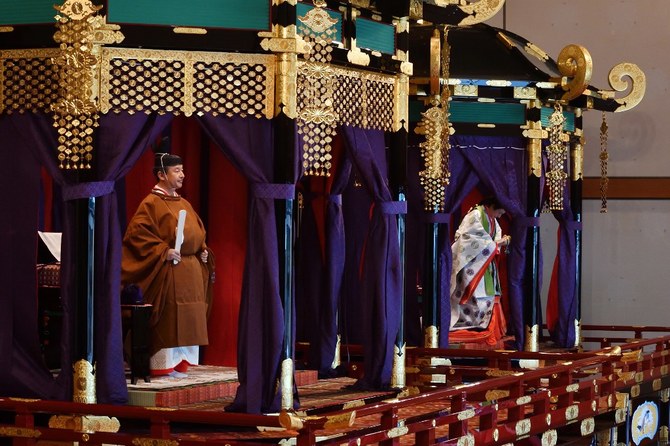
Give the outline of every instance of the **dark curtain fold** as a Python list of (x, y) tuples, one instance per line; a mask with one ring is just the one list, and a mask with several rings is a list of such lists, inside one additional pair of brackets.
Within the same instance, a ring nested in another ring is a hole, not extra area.
[(40, 165), (22, 135), (29, 131), (32, 115), (0, 115), (0, 151), (5, 161), (0, 164), (0, 186), (6, 191), (0, 223), (0, 243), (3, 247), (0, 257), (0, 280), (4, 285), (0, 294), (0, 352), (0, 392), (5, 396), (51, 399), (66, 399), (66, 390), (54, 380), (42, 360), (38, 335), (38, 314), (36, 294), (37, 285), (36, 268), (37, 255), (38, 205), (40, 198)]
[(353, 169), (348, 183), (344, 190), (342, 207), (344, 223), (345, 241), (345, 259), (340, 308), (340, 331), (345, 348), (342, 352), (347, 362), (351, 361), (349, 344), (362, 344), (364, 337), (363, 330), (367, 323), (363, 318), (361, 310), (361, 283), (360, 268), (367, 234), (370, 222), (369, 213), (373, 200), (369, 192), (360, 182), (360, 174)]
[(341, 140), (337, 138), (333, 145), (333, 165), (330, 178), (308, 177), (303, 180), (304, 190), (304, 206), (301, 223), (300, 252), (297, 269), (299, 269), (296, 292), (296, 303), (300, 312), (297, 324), (302, 327), (302, 338), (310, 342), (309, 367), (318, 370), (320, 376), (325, 377), (333, 375), (332, 366), (337, 344), (339, 330), (338, 321), (338, 314), (345, 262), (345, 237), (342, 195), (348, 183), (352, 169), (350, 161), (342, 154)]
[(370, 218), (370, 223), (363, 254), (361, 276), (360, 303), (363, 321), (364, 376), (356, 383), (359, 388), (385, 388), (391, 384), (391, 380), (395, 341), (400, 325), (400, 307), (402, 303), (402, 267), (400, 263), (397, 218), (396, 210), (391, 210), (393, 197), (387, 183), (386, 150), (383, 131), (367, 130), (351, 127), (342, 127), (349, 156), (360, 175), (360, 180), (373, 197), (374, 203)]
[[(547, 323), (552, 341), (560, 347), (574, 347), (576, 334), (574, 322), (577, 316), (577, 312), (579, 292), (576, 279), (576, 260), (577, 252), (576, 248), (575, 231), (581, 229), (582, 223), (574, 220), (574, 216), (571, 208), (569, 188), (567, 184), (564, 193), (564, 208), (560, 211), (554, 211), (553, 215), (559, 223), (557, 250), (552, 276), (547, 308)], [(550, 314), (549, 307), (557, 309), (556, 314)]]
[(421, 319), (423, 311), (422, 306), (426, 297), (420, 295), (420, 289), (423, 285), (424, 280), (423, 276), (425, 265), (426, 239), (426, 226), (424, 220), (424, 206), (423, 191), (420, 181), (419, 172), (424, 169), (420, 146), (408, 146), (407, 167), (407, 182), (406, 195), (408, 207), (406, 219), (405, 297), (405, 314), (404, 327), (407, 346), (423, 346), (424, 336)]
[(230, 411), (253, 413), (277, 412), (280, 408), (281, 390), (277, 385), (280, 369), (282, 342), (284, 334), (283, 304), (281, 299), (279, 275), (279, 251), (275, 210), (275, 199), (293, 198), (293, 191), (284, 186), (294, 187), (296, 177), (291, 185), (273, 185), (275, 166), (273, 131), (272, 121), (261, 119), (204, 115), (197, 118), (206, 132), (250, 183), (249, 224), (248, 241), (239, 317), (238, 360), (238, 376), (240, 384), (234, 402), (226, 409)]
[[(75, 234), (75, 200), (96, 197), (94, 260), (94, 358), (96, 369), (96, 396), (99, 403), (120, 404), (127, 402), (127, 392), (123, 363), (120, 305), (120, 268), (121, 234), (117, 198), (114, 190), (115, 182), (126, 174), (145, 148), (160, 132), (171, 118), (145, 115), (111, 114), (101, 116), (95, 138), (93, 169), (90, 174), (91, 182), (84, 184), (80, 183), (76, 171), (59, 169), (56, 150), (56, 133), (53, 129), (51, 117), (36, 114), (32, 115), (13, 115), (9, 117), (22, 140), (20, 146), (31, 148), (37, 161), (43, 164), (56, 183), (63, 189), (63, 226), (61, 276), (61, 299), (63, 306), (63, 326), (61, 336), (61, 363), (65, 372), (60, 374), (51, 390), (51, 397), (58, 399), (70, 399), (72, 390), (72, 375), (68, 366), (75, 359), (71, 341), (73, 337), (75, 289), (75, 266), (73, 260), (78, 240)], [(34, 266), (32, 271), (23, 274), (34, 274)]]
[[(527, 183), (527, 173), (526, 146), (525, 139), (520, 137), (497, 137), (454, 135), (451, 139), (451, 152), (452, 174), (458, 174), (457, 166), (458, 156), (462, 157), (464, 163), (478, 178), (484, 191), (495, 195), (511, 217), (510, 233), (511, 237), (510, 252), (507, 257), (508, 261), (508, 299), (510, 311), (508, 318), (508, 329), (514, 336), (517, 349), (523, 348), (525, 335), (523, 318), (525, 249), (526, 231), (529, 225), (539, 224), (539, 221), (526, 219)], [(450, 277), (446, 276), (441, 282), (447, 284), (446, 290), (449, 290)], [(450, 187), (459, 187), (459, 183), (452, 178)], [(453, 207), (462, 200), (455, 200), (449, 208)], [(468, 190), (462, 190), (458, 195), (467, 194)], [(450, 258), (446, 261), (451, 266)], [(446, 300), (450, 299), (447, 292)]]

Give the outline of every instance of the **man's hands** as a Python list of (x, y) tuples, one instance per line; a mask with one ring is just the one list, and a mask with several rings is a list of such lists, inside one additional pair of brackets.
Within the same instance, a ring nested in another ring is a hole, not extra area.
[(168, 250), (167, 255), (167, 261), (176, 261), (177, 263), (181, 261), (181, 253), (176, 250), (172, 248)]
[[(172, 248), (168, 250), (166, 260), (169, 261), (176, 261), (177, 263), (181, 261), (181, 254), (177, 251), (176, 250)], [(209, 255), (207, 250), (203, 250), (200, 254), (200, 259), (203, 263), (207, 263)]]

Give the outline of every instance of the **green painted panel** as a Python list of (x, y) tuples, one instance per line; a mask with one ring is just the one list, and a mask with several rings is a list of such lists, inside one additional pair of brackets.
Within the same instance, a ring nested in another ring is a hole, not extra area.
[[(333, 35), (324, 36), (324, 38), (329, 38), (335, 41), (342, 42), (342, 14), (338, 12), (328, 9), (324, 9), (328, 14), (331, 18), (337, 20), (337, 22), (334, 26), (335, 30), (335, 34)], [(300, 22), (299, 18), (306, 16), (307, 13), (315, 7), (302, 3), (298, 3), (297, 6), (296, 11), (298, 18), (298, 32), (300, 32)]]
[[(573, 132), (575, 128), (575, 117), (574, 112), (568, 112), (564, 111), (563, 113), (565, 120), (563, 127), (565, 131)], [(541, 122), (544, 129), (550, 126), (549, 119), (550, 115), (554, 112), (554, 108), (543, 107), (541, 110)]]
[(28, 24), (55, 23), (55, 16), (57, 12), (54, 8), (54, 4), (60, 2), (53, 0), (0, 0), (0, 25), (19, 25)]
[(115, 23), (154, 25), (203, 27), (257, 30), (270, 30), (270, 0), (244, 0), (240, 1), (220, 0), (108, 0), (108, 22)]
[(408, 116), (410, 122), (419, 122), (421, 119), (421, 113), (425, 111), (425, 107), (423, 101), (413, 100), (409, 100), (409, 111)]
[(378, 22), (371, 20), (358, 18), (356, 21), (356, 37), (357, 47), (361, 48), (365, 48), (387, 54), (395, 54), (395, 27), (391, 25)]
[(450, 119), (452, 122), (473, 123), (508, 124), (525, 124), (525, 105), (521, 104), (505, 103), (465, 102), (452, 101), (450, 104)]

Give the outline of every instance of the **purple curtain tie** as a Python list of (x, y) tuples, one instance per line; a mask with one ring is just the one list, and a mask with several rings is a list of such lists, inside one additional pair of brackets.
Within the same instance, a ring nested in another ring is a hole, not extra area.
[(538, 217), (516, 217), (514, 220), (518, 226), (523, 227), (533, 227), (540, 226), (540, 218)]
[(582, 229), (582, 222), (578, 221), (569, 221), (563, 223), (568, 230), (575, 231), (579, 230), (580, 232)]
[(87, 182), (70, 185), (64, 185), (62, 188), (62, 196), (64, 201), (86, 198), (103, 196), (112, 193), (114, 190), (115, 181), (100, 181), (96, 182)]
[(386, 201), (379, 203), (382, 214), (407, 214), (407, 201)]
[(265, 199), (295, 199), (295, 184), (275, 183), (256, 183), (252, 185), (251, 192), (254, 197)]
[(451, 220), (451, 213), (424, 213), (422, 217), (422, 221), (429, 223), (435, 223), (450, 224)]

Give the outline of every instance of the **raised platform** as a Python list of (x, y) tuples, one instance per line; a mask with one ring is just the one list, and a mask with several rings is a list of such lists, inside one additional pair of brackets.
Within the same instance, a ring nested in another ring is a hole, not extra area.
[[(149, 383), (139, 380), (134, 385), (128, 380), (129, 405), (148, 407), (170, 407), (177, 408), (187, 405), (191, 405), (213, 400), (232, 399), (239, 385), (236, 368), (201, 365), (190, 367), (186, 378), (160, 377), (153, 377)], [(302, 386), (316, 383), (318, 379), (316, 371), (310, 370), (296, 371), (295, 378), (297, 386)]]

